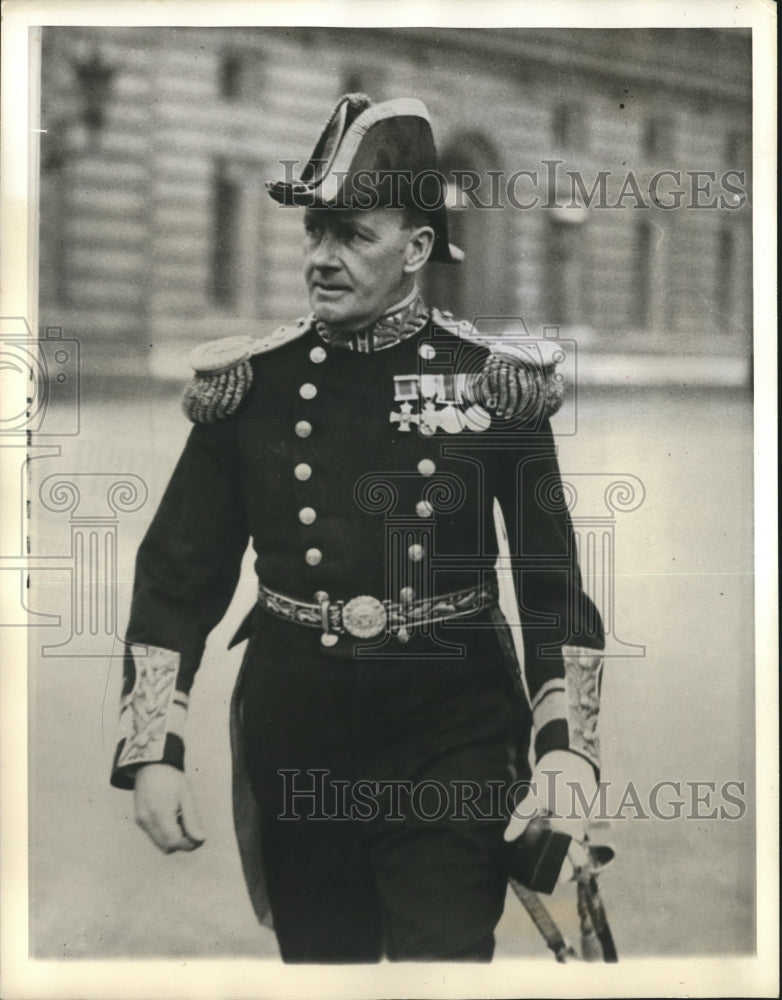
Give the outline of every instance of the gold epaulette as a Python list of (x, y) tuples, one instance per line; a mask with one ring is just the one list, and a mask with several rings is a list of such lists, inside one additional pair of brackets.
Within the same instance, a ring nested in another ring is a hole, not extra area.
[(196, 374), (185, 390), (182, 405), (185, 414), (192, 422), (209, 424), (233, 415), (252, 385), (253, 375), (250, 359), (254, 356), (274, 350), (304, 335), (311, 326), (312, 316), (299, 318), (294, 324), (277, 327), (269, 337), (232, 336), (208, 342), (195, 348), (190, 354), (189, 363)]
[(431, 315), (433, 322), (461, 339), (487, 347), (489, 354), (478, 379), (478, 397), (486, 409), (503, 419), (522, 418), (526, 421), (551, 416), (560, 409), (564, 396), (564, 380), (555, 367), (565, 359), (563, 348), (555, 339), (539, 339), (526, 335), (499, 336), (483, 334), (468, 320), (454, 318), (453, 314), (433, 308)]

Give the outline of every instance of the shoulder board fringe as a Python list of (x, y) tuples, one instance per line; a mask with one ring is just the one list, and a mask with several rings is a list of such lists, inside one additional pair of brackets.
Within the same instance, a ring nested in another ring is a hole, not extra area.
[(223, 338), (200, 345), (191, 352), (189, 361), (196, 374), (185, 390), (182, 402), (184, 413), (192, 422), (209, 424), (229, 417), (236, 411), (252, 385), (253, 375), (250, 358), (274, 350), (300, 337), (308, 331), (312, 321), (311, 317), (302, 317), (294, 324), (280, 326), (267, 338), (240, 336)]
[(539, 339), (528, 336), (510, 336), (505, 339), (481, 334), (471, 322), (433, 308), (431, 313), (433, 322), (464, 340), (482, 345), (489, 349), (489, 355), (479, 376), (476, 387), (477, 398), (483, 407), (500, 419), (534, 424), (541, 418), (548, 418), (560, 409), (564, 396), (564, 380), (555, 367), (566, 358), (561, 344), (552, 339)]
[(482, 338), (474, 325), (467, 320), (457, 318), (451, 313), (447, 311), (442, 311), (435, 307), (431, 311), (431, 318), (434, 323), (462, 339), (477, 343), (485, 343), (486, 338)]

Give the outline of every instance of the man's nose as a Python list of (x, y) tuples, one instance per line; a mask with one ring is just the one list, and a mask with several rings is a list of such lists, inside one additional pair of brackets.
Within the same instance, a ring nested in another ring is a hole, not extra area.
[(332, 233), (324, 231), (316, 243), (309, 246), (307, 256), (311, 266), (320, 269), (334, 269), (340, 267), (340, 262), (338, 258), (338, 242)]

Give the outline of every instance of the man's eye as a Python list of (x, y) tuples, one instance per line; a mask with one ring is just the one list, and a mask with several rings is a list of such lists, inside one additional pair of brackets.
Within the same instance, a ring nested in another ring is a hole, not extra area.
[(312, 238), (319, 238), (322, 233), (322, 227), (319, 226), (313, 223), (305, 223), (304, 227), (304, 231), (306, 236)]

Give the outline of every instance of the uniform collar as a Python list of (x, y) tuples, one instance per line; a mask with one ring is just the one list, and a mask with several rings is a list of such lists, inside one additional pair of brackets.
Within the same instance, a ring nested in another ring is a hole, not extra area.
[(341, 347), (353, 350), (359, 353), (370, 353), (392, 347), (419, 332), (426, 324), (429, 318), (429, 312), (416, 285), (406, 298), (396, 304), (366, 329), (350, 334), (342, 334), (332, 329), (323, 321), (315, 321), (315, 329), (324, 342), (333, 347)]

